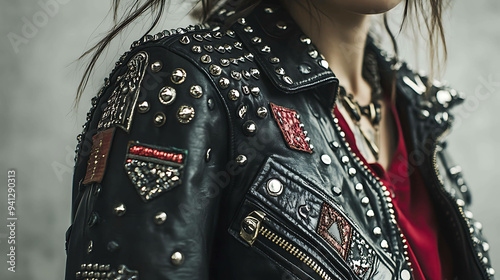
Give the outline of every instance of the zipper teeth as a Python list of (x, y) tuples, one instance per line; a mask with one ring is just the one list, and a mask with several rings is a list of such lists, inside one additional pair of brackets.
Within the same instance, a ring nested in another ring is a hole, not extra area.
[[(440, 176), (440, 172), (437, 163), (437, 154), (438, 150), (437, 145), (449, 129), (449, 125), (448, 128), (439, 135), (436, 139), (434, 143), (432, 162), (433, 165), (435, 178), (442, 193), (450, 199), (453, 200), (455, 199), (445, 190), (444, 185)], [(472, 245), (473, 253), (474, 257), (483, 269), (482, 271), (484, 276), (490, 280), (492, 279), (488, 273), (484, 273), (488, 270), (485, 264), (480, 260), (478, 254), (474, 251), (476, 251), (476, 243), (472, 242), (474, 235), (468, 230), (467, 230), (469, 237), (468, 241), (469, 245)], [(461, 218), (462, 216), (462, 221), (468, 222), (462, 207), (457, 205), (451, 204), (454, 209), (458, 209), (458, 213), (459, 211)], [(469, 227), (469, 225), (466, 226)]]
[(308, 266), (319, 275), (322, 279), (329, 280), (333, 280), (321, 266), (304, 252), (289, 242), (284, 238), (280, 236), (272, 231), (261, 225), (259, 231), (260, 235), (266, 238), (270, 241), (277, 245), (287, 252), (291, 254)]

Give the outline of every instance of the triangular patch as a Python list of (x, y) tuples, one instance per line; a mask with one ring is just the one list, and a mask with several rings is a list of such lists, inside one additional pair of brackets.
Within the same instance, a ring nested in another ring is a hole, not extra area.
[(324, 203), (321, 210), (321, 214), (318, 225), (317, 229), (317, 233), (335, 249), (340, 255), (346, 261), (349, 252), (352, 235), (352, 227), (348, 221), (336, 210), (332, 206), (327, 203)]

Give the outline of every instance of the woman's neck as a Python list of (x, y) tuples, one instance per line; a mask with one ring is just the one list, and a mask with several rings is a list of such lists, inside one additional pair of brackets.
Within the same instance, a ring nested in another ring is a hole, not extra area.
[(281, 1), (305, 34), (309, 36), (320, 52), (324, 55), (332, 70), (339, 79), (341, 84), (348, 93), (353, 93), (360, 104), (362, 104), (370, 102), (371, 94), (370, 85), (362, 78), (363, 59), (366, 40), (370, 24), (370, 19), (368, 15), (363, 15), (340, 9), (329, 1), (318, 1), (320, 6), (307, 5), (300, 1)]

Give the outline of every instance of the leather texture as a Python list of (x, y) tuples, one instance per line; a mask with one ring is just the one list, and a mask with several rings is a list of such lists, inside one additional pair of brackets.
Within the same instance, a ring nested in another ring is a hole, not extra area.
[[(405, 247), (393, 213), (391, 198), (385, 188), (351, 151), (332, 113), (339, 82), (313, 44), (278, 4), (266, 3), (258, 6), (250, 13), (228, 25), (223, 22), (233, 14), (230, 6), (223, 7), (213, 18), (213, 23), (163, 32), (135, 42), (131, 50), (123, 55), (101, 91), (92, 101), (93, 105), (78, 143), (73, 190), (72, 226), (67, 231), (67, 262), (66, 279), (338, 279), (411, 279), (411, 265), (405, 259)], [(367, 45), (377, 56), (384, 88), (389, 89), (392, 75), (396, 75), (396, 104), (404, 130), (411, 168), (419, 169), (431, 195), (440, 221), (453, 252), (456, 279), (494, 279), (487, 252), (489, 247), (481, 232), (482, 225), (474, 219), (468, 209), (471, 199), (459, 167), (454, 164), (446, 152), (445, 136), (454, 119), (448, 110), (463, 100), (458, 92), (442, 84), (426, 89), (427, 79), (413, 72), (405, 63), (388, 57), (369, 39)], [(115, 130), (109, 147), (102, 153), (99, 133), (110, 133), (109, 129)], [(103, 174), (96, 179), (89, 176), (96, 165)], [(244, 234), (254, 237), (251, 245)]]

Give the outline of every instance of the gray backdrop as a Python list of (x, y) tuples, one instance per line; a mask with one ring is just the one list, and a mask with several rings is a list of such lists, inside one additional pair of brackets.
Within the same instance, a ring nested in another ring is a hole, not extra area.
[[(65, 261), (64, 234), (69, 224), (72, 168), (76, 135), (80, 132), (91, 97), (98, 89), (120, 53), (128, 49), (131, 41), (139, 37), (140, 25), (128, 36), (123, 36), (112, 47), (94, 75), (78, 111), (72, 109), (76, 86), (82, 72), (80, 63), (72, 63), (111, 23), (104, 19), (109, 7), (109, 1), (96, 0), (76, 1), (69, 0), (9, 1), (2, 0), (0, 4), (0, 83), (1, 87), (0, 120), (0, 273), (0, 279), (62, 279)], [(495, 0), (478, 0), (474, 1), (456, 1), (445, 21), (449, 47), (449, 63), (444, 79), (467, 95), (468, 99), (464, 106), (454, 112), (457, 120), (449, 142), (454, 158), (461, 164), (474, 195), (473, 208), (475, 216), (486, 226), (484, 230), (490, 241), (492, 261), (497, 264), (500, 259), (500, 221), (497, 216), (500, 207), (497, 160), (500, 156), (500, 150), (497, 144), (499, 135), (500, 72), (497, 68), (500, 56), (500, 2)], [(7, 172), (12, 169), (16, 170), (16, 273), (7, 270), (8, 239), (7, 202)], [(158, 30), (189, 24), (188, 7), (184, 5), (179, 11), (176, 4)], [(414, 42), (406, 36), (400, 36), (404, 57), (409, 61), (422, 61), (423, 57), (410, 49)]]

